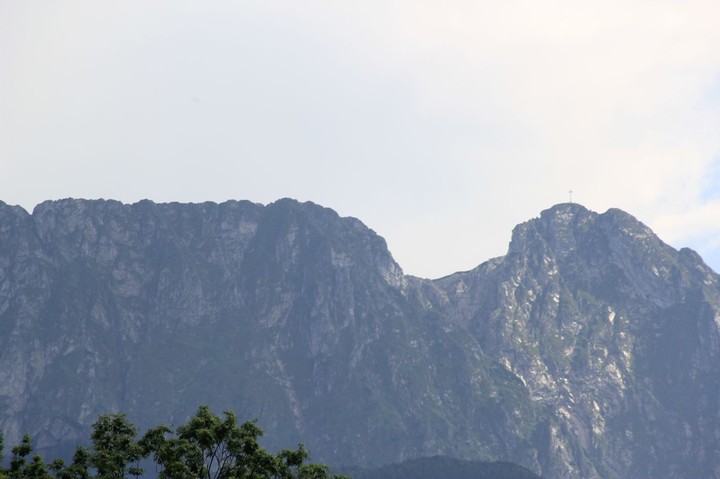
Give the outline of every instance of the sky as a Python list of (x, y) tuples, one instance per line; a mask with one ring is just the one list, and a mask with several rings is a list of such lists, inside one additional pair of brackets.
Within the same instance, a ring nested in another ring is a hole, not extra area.
[(266, 204), (286, 196), (327, 206), (344, 216), (355, 216), (387, 240), (391, 252), (407, 274), (433, 278), (468, 269), (506, 252), (513, 227), (555, 204), (573, 200), (598, 213), (614, 207), (628, 211), (673, 246), (695, 248), (716, 271), (720, 271), (720, 8), (718, 0), (607, 0), (409, 1), (73, 0), (0, 0), (0, 200), (32, 210), (41, 201), (66, 197), (189, 202), (243, 199)]

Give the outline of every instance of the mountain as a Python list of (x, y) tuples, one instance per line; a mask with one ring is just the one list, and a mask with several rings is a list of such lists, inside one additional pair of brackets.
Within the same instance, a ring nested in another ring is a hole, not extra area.
[(691, 249), (673, 250), (633, 217), (617, 209), (598, 214), (576, 204), (559, 204), (514, 229), (507, 255), (435, 281), (404, 275), (381, 237), (358, 221), (314, 204), (285, 199), (265, 206), (248, 202), (194, 204), (68, 200), (43, 202), (30, 214), (18, 207), (0, 204), (0, 423), (8, 445), (17, 443), (23, 431), (30, 433), (41, 450), (62, 454), (87, 437), (88, 426), (102, 413), (123, 410), (140, 429), (162, 423), (182, 423), (201, 404), (237, 411), (239, 418), (257, 418), (271, 449), (305, 443), (315, 461), (369, 467), (438, 454), (467, 459), (515, 461), (547, 478), (651, 478), (720, 477), (720, 329), (720, 279)]
[(539, 218), (515, 227), (507, 256), (471, 271), (444, 278), (435, 285), (445, 296), (435, 303), (474, 337), (484, 352), (505, 366), (525, 384), (540, 418), (533, 433), (543, 474), (552, 477), (720, 477), (717, 443), (719, 435), (718, 423), (720, 291), (717, 274), (710, 270), (697, 254), (686, 248), (676, 252), (630, 215), (613, 209), (599, 216), (578, 205), (565, 204), (544, 211)]
[(449, 477), (456, 479), (541, 479), (539, 476), (526, 469), (514, 464), (505, 462), (495, 462), (491, 463), (476, 461), (472, 461), (440, 456), (434, 456), (409, 460), (399, 464), (388, 465), (372, 469), (366, 469), (356, 468), (347, 470), (343, 473), (354, 479), (441, 479)]

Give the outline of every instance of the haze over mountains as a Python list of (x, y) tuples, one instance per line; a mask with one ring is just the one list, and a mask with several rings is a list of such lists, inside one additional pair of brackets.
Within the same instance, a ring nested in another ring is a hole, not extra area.
[(404, 275), (381, 237), (354, 218), (342, 218), (330, 209), (286, 199), (265, 206), (248, 202), (190, 204), (69, 200), (43, 202), (32, 213), (0, 203), (0, 425), (10, 445), (28, 431), (43, 450), (63, 452), (87, 437), (88, 426), (103, 412), (124, 411), (140, 427), (184, 421), (201, 404), (236, 411), (241, 418), (258, 418), (271, 448), (305, 443), (314, 460), (335, 465), (377, 466), (410, 458), (441, 454), (466, 459), (504, 460), (518, 463), (548, 478), (720, 478), (720, 279), (693, 250), (673, 250), (634, 217), (617, 209), (598, 214), (576, 204), (559, 204), (515, 228), (507, 255), (435, 281)]

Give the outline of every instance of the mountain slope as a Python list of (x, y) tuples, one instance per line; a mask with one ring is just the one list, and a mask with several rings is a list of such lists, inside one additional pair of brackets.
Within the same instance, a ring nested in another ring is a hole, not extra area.
[(293, 446), (302, 439), (317, 461), (351, 465), (376, 466), (410, 458), (443, 454), (468, 459), (513, 460), (549, 478), (720, 477), (718, 376), (720, 289), (717, 276), (690, 250), (674, 251), (634, 218), (616, 209), (599, 215), (575, 204), (558, 205), (514, 229), (508, 255), (435, 281), (405, 276), (388, 251), (384, 240), (360, 222), (311, 203), (282, 200), (266, 206), (245, 202), (190, 204), (121, 203), (110, 201), (65, 200), (42, 203), (32, 213), (0, 203), (0, 423), (8, 444), (15, 444), (23, 432), (30, 432), (41, 449), (60, 453), (87, 436), (87, 428), (100, 413), (124, 410), (139, 427), (184, 421), (201, 403), (260, 420), (271, 448)]
[(393, 464), (373, 469), (350, 469), (342, 473), (356, 479), (442, 479), (448, 477), (455, 479), (540, 479), (540, 477), (528, 470), (514, 464), (499, 462), (488, 463), (488, 462), (469, 461), (440, 456), (429, 457), (409, 460), (399, 464)]
[(438, 306), (474, 335), (483, 350), (523, 380), (535, 404), (543, 409), (546, 418), (536, 433), (543, 435), (548, 450), (539, 449), (544, 474), (550, 477), (642, 477), (717, 477), (718, 460), (714, 446), (718, 437), (718, 330), (720, 297), (717, 276), (691, 250), (674, 251), (630, 215), (615, 209), (599, 216), (578, 205), (559, 205), (515, 229), (507, 257), (468, 273), (452, 275), (435, 283), (447, 296), (446, 304)]

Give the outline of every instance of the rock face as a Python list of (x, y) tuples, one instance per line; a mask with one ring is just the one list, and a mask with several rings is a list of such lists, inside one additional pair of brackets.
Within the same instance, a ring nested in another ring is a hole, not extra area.
[(15, 444), (28, 431), (40, 449), (61, 455), (88, 436), (88, 428), (99, 414), (122, 410), (141, 428), (182, 422), (201, 404), (237, 411), (239, 418), (258, 418), (272, 449), (304, 442), (316, 461), (372, 467), (415, 457), (443, 454), (466, 459), (507, 460), (522, 464), (547, 478), (720, 478), (720, 278), (691, 250), (673, 250), (633, 217), (616, 209), (599, 215), (576, 204), (562, 204), (515, 228), (507, 255), (435, 281), (405, 276), (386, 248), (384, 240), (360, 222), (313, 204), (284, 200), (265, 206), (246, 202), (171, 204), (67, 200), (41, 203), (32, 213), (0, 203), (0, 422), (7, 444)]

